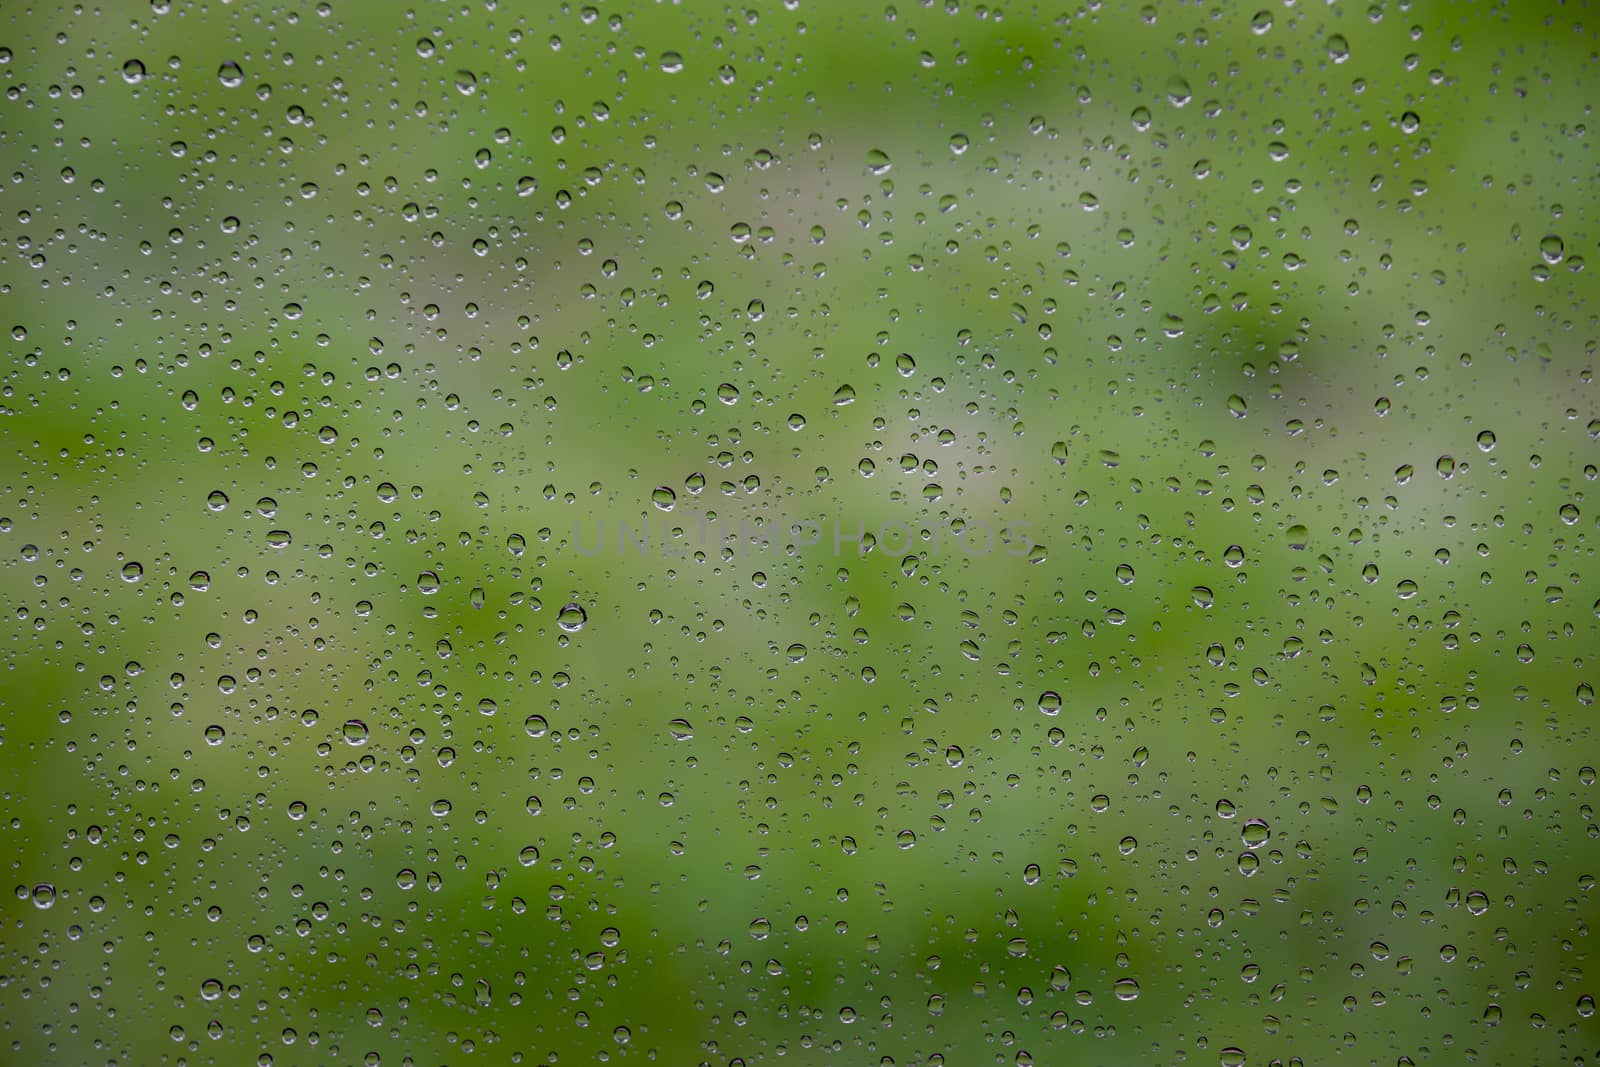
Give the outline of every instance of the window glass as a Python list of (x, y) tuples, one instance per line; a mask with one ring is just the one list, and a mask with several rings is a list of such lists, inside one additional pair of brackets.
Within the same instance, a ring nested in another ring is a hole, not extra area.
[(20, 1064), (1223, 1064), (1595, 1063), (1597, 506), (1595, 101), (1600, 100), (1600, 18), (1588, 4), (1018, 2), (955, 0), (601, 3), (102, 2), (0, 7), (0, 596), (0, 861), (0, 1060)]

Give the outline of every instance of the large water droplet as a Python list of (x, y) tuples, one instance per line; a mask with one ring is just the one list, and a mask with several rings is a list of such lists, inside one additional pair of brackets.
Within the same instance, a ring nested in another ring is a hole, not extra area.
[(569, 602), (562, 607), (557, 618), (557, 624), (561, 630), (571, 633), (581, 631), (587, 620), (586, 610), (576, 602)]

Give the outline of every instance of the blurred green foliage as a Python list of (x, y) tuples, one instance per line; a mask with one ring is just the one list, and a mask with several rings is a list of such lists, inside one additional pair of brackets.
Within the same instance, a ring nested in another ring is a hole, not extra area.
[(576, 1063), (641, 1060), (689, 1064), (1594, 1063), (1594, 715), (1596, 449), (1593, 100), (1600, 99), (1600, 37), (1584, 4), (1001, 4), (261, 4), (154, 2), (0, 9), (0, 295), (9, 334), (0, 393), (0, 579), (6, 622), (0, 768), (11, 897), (0, 939), (0, 1023), (10, 1064)]

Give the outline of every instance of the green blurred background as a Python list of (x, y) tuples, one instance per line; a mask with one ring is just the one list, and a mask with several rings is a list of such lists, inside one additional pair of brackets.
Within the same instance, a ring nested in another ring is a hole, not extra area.
[(0, 782), (10, 883), (0, 939), (0, 1061), (18, 1064), (961, 1064), (1594, 1063), (1595, 708), (1597, 407), (1593, 101), (1600, 100), (1600, 18), (1588, 4), (873, 4), (156, 3), (0, 6), (0, 303), (9, 332), (0, 393), (0, 584), (5, 606)]

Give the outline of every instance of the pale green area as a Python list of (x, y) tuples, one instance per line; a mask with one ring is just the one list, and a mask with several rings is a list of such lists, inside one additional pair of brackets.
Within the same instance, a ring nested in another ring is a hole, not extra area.
[[(415, 5), (334, 2), (318, 8), (225, 3), (0, 8), (0, 313), (10, 330), (0, 395), (0, 585), (6, 622), (0, 765), (10, 897), (0, 925), (0, 1058), (9, 1063), (733, 1064), (1594, 1063), (1596, 557), (1595, 238), (1600, 21), (1585, 5), (1374, 4), (1162, 5)], [(963, 552), (950, 524), (1027, 525), (1039, 552)], [(707, 530), (759, 530), (769, 539), (662, 558), (660, 533)], [(616, 526), (646, 514), (656, 548), (619, 551)], [(877, 549), (832, 543), (834, 530), (884, 530)]]

